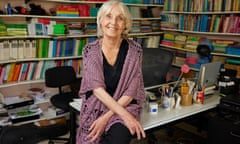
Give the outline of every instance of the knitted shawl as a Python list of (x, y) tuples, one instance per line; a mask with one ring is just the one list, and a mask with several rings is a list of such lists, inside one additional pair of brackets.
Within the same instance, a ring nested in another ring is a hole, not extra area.
[[(77, 134), (77, 144), (100, 144), (100, 137), (96, 142), (91, 143), (86, 137), (89, 133), (88, 129), (89, 129), (92, 123), (99, 117), (110, 110), (95, 96), (91, 92), (93, 89), (101, 87), (106, 88), (104, 81), (103, 64), (103, 57), (101, 49), (101, 44), (99, 39), (95, 41), (86, 45), (83, 51), (83, 72), (80, 90), (79, 94), (82, 99), (82, 105), (80, 115), (80, 119), (79, 126)], [(129, 104), (126, 108), (126, 110), (136, 117), (137, 120), (140, 120), (141, 111), (145, 100), (144, 87), (142, 73), (142, 49), (140, 45), (136, 42), (132, 40), (126, 39), (129, 45), (129, 49), (126, 57), (122, 71), (118, 85), (113, 97), (116, 101), (122, 96), (130, 96), (137, 101), (137, 104)], [(109, 121), (105, 129), (105, 132), (115, 123), (119, 122), (124, 124), (123, 120), (117, 115), (113, 115)]]

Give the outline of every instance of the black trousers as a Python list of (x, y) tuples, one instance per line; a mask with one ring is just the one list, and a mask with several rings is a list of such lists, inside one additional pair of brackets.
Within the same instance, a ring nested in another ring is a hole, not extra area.
[(108, 132), (105, 134), (104, 134), (102, 139), (101, 144), (129, 144), (131, 140), (133, 137), (127, 127), (120, 123), (115, 123), (117, 124), (112, 125)]

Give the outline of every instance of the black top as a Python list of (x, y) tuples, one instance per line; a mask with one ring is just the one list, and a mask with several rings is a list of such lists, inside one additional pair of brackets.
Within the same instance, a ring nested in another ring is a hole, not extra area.
[(126, 40), (123, 40), (121, 44), (120, 49), (118, 53), (117, 59), (114, 65), (113, 66), (108, 63), (103, 53), (103, 61), (104, 75), (106, 87), (106, 91), (112, 96), (113, 96), (116, 89), (122, 72), (123, 66), (128, 50), (128, 44)]

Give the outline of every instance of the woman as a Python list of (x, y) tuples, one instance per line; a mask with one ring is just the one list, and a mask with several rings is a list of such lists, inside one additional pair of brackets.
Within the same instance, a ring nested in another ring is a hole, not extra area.
[(142, 108), (145, 99), (143, 81), (141, 68), (142, 62), (142, 49), (140, 45), (134, 41), (127, 39), (127, 35), (131, 27), (131, 18), (127, 7), (122, 2), (116, 1), (108, 1), (100, 8), (97, 16), (98, 34), (99, 39), (87, 45), (83, 51), (83, 73), (81, 86), (79, 94), (83, 101), (80, 117), (80, 124), (77, 136), (77, 144), (129, 144), (134, 134), (138, 139), (145, 138), (145, 133), (139, 121)]

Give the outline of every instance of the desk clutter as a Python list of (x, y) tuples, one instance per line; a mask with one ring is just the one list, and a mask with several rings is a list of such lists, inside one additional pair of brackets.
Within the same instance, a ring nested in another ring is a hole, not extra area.
[[(43, 89), (33, 88), (28, 91), (23, 93), (18, 96), (0, 97), (0, 139), (0, 144), (17, 144), (15, 143), (24, 144), (30, 144), (37, 143), (43, 140), (52, 138), (64, 135), (70, 130), (66, 126), (67, 122), (67, 118), (65, 116), (64, 112), (56, 109), (47, 105), (48, 109), (46, 110), (41, 106), (41, 102), (47, 102), (48, 97)], [(52, 111), (49, 109), (55, 109)]]
[(29, 92), (25, 92), (21, 94), (18, 96), (13, 96), (2, 98), (1, 99), (0, 106), (1, 104), (0, 112), (1, 116), (0, 117), (0, 126), (4, 126), (14, 124), (14, 123), (26, 121), (31, 120), (38, 119), (42, 113), (43, 112), (41, 108), (39, 108), (36, 104), (40, 99), (38, 98), (42, 97), (43, 99), (44, 95), (44, 91), (40, 92), (40, 89), (38, 89), (38, 91), (33, 92), (32, 88)]
[(213, 85), (205, 88), (206, 87), (199, 87), (194, 80), (189, 80), (183, 79), (179, 82), (181, 83), (173, 84), (169, 84), (163, 85), (160, 87), (154, 90), (146, 90), (145, 93), (147, 100), (146, 101), (150, 113), (154, 114), (158, 112), (158, 107), (161, 107), (166, 110), (179, 109), (183, 106), (190, 106), (194, 104), (204, 104), (204, 98), (206, 98), (211, 95), (215, 93), (217, 89), (217, 85)]

